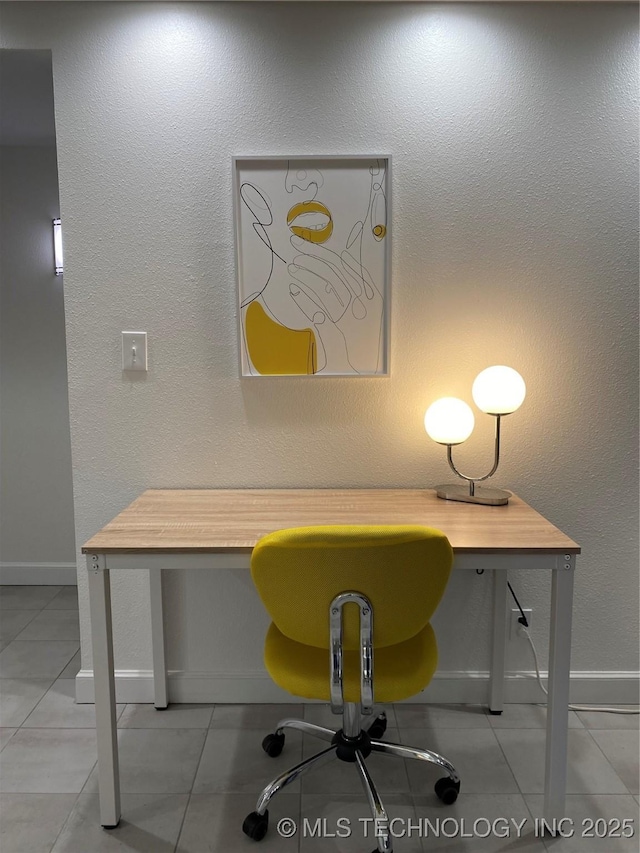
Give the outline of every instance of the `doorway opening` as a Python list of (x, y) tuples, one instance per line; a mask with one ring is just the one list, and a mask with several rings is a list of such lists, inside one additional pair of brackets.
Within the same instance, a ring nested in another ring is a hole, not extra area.
[(76, 566), (63, 281), (63, 274), (56, 274), (53, 221), (60, 218), (52, 64), (51, 51), (32, 50), (0, 50), (0, 60), (0, 312), (0, 584), (4, 586), (56, 586), (76, 584)]

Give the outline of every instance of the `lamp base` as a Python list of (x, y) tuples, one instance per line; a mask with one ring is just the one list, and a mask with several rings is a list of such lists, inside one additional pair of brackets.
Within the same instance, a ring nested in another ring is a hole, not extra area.
[(494, 506), (507, 505), (511, 493), (501, 489), (486, 487), (481, 487), (475, 486), (475, 495), (470, 495), (468, 486), (461, 484), (447, 484), (434, 487), (438, 498), (455, 501)]

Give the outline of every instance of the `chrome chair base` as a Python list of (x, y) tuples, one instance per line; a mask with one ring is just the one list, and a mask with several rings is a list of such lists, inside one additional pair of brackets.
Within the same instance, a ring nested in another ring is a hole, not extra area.
[(360, 706), (344, 703), (343, 729), (335, 730), (296, 719), (284, 719), (279, 722), (275, 733), (266, 737), (263, 742), (263, 747), (270, 756), (279, 755), (284, 745), (284, 729), (291, 728), (313, 736), (330, 743), (325, 749), (280, 774), (266, 786), (258, 798), (255, 811), (246, 817), (243, 826), (243, 832), (255, 840), (261, 840), (268, 830), (268, 805), (275, 795), (309, 771), (335, 758), (354, 763), (367, 798), (373, 818), (379, 853), (392, 853), (393, 847), (389, 819), (379, 794), (365, 763), (366, 758), (372, 751), (405, 759), (421, 760), (440, 767), (448, 774), (436, 782), (435, 792), (446, 805), (456, 801), (460, 786), (460, 780), (454, 767), (447, 759), (429, 750), (391, 743), (371, 737), (368, 732), (372, 729), (376, 734), (386, 728), (386, 716), (384, 712), (374, 719), (366, 730), (360, 728)]

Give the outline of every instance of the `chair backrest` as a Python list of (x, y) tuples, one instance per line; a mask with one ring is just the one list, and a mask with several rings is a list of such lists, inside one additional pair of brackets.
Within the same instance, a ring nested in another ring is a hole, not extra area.
[[(290, 639), (320, 648), (329, 648), (329, 605), (339, 592), (354, 591), (364, 594), (373, 604), (374, 646), (382, 647), (402, 642), (416, 635), (430, 620), (445, 590), (453, 560), (452, 548), (445, 534), (436, 529), (415, 525), (365, 526), (339, 525), (286, 529), (266, 535), (255, 545), (251, 560), (252, 577), (262, 600), (277, 628)], [(344, 609), (343, 646), (347, 651), (359, 648), (358, 607), (349, 603)]]

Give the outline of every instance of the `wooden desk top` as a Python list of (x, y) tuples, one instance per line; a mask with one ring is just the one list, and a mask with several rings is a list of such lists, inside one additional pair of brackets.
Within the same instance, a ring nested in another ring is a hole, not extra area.
[(455, 551), (481, 553), (580, 553), (579, 546), (514, 494), (507, 506), (482, 506), (438, 499), (433, 490), (376, 489), (224, 490), (147, 490), (82, 547), (82, 553), (191, 553), (250, 552), (260, 536), (277, 529), (328, 524), (422, 524), (440, 529), (447, 535)]

